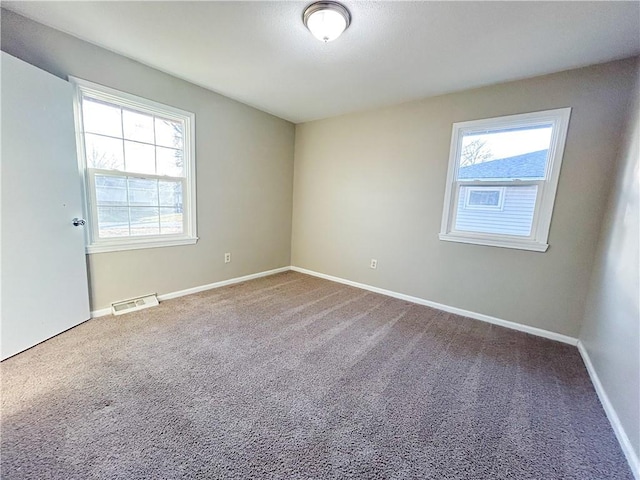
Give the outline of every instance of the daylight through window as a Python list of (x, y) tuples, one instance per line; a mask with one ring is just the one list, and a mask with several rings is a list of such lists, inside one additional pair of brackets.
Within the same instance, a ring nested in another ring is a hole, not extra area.
[(454, 124), (442, 226), (440, 236), (441, 240), (544, 251), (548, 248), (547, 239), (570, 112), (569, 108)]
[(76, 107), (76, 119), (79, 135), (79, 153), (85, 178), (86, 208), (89, 219), (88, 252), (93, 252), (195, 243), (195, 194), (193, 146), (193, 114), (77, 79), (72, 79), (77, 86)]

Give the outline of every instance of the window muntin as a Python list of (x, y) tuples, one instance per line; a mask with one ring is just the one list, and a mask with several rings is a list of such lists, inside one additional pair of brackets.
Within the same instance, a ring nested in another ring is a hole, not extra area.
[(444, 240), (544, 251), (546, 250), (549, 227), (570, 112), (570, 108), (454, 124), (442, 226), (440, 238)]
[(79, 135), (79, 157), (85, 182), (86, 212), (89, 222), (87, 251), (91, 253), (127, 249), (188, 244), (196, 242), (195, 227), (195, 162), (193, 156), (193, 114), (81, 80), (71, 79), (77, 86), (76, 105), (76, 119)]

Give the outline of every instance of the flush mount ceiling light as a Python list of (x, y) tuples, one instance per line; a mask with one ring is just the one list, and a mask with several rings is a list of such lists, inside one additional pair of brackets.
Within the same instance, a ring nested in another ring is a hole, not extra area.
[(303, 23), (315, 37), (322, 41), (327, 42), (334, 40), (339, 37), (346, 28), (350, 25), (351, 17), (349, 11), (342, 5), (336, 2), (330, 1), (319, 1), (308, 6), (303, 13)]

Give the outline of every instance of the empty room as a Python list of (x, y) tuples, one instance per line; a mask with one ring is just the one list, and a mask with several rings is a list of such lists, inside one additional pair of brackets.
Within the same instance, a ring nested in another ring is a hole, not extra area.
[(1, 14), (0, 477), (4, 479), (415, 479), (640, 480), (640, 2), (418, 1), (2, 1)]

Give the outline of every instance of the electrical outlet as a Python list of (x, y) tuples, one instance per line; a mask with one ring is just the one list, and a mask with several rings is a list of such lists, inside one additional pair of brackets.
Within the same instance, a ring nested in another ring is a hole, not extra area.
[(370, 266), (371, 269), (377, 269), (377, 259), (371, 259)]
[(226, 263), (230, 263), (231, 261), (231, 253), (225, 253), (224, 258), (224, 262)]

